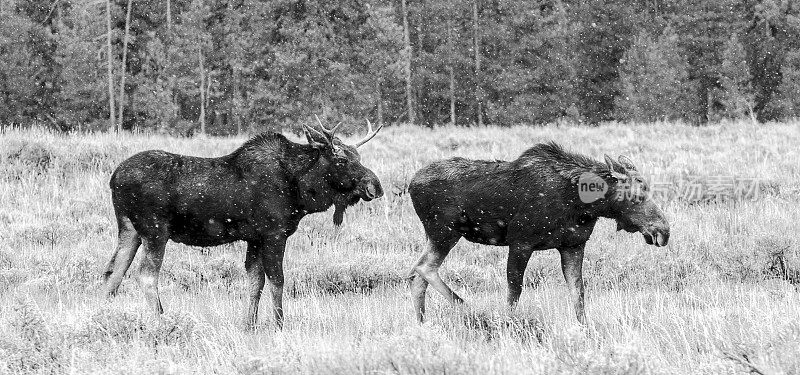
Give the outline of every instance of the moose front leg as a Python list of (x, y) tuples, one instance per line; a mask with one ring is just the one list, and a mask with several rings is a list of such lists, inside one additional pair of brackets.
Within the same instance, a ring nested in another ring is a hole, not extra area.
[(564, 248), (559, 248), (562, 270), (570, 295), (570, 300), (572, 301), (578, 321), (584, 325), (586, 321), (584, 307), (584, 286), (582, 276), (582, 266), (584, 250), (583, 244), (576, 247)]
[(280, 329), (283, 324), (282, 296), (284, 279), (283, 270), (283, 260), (286, 238), (280, 237), (270, 237), (269, 240), (248, 242), (248, 248), (245, 263), (245, 267), (249, 282), (249, 304), (245, 316), (244, 329), (252, 329), (257, 322), (259, 305), (265, 282), (269, 281), (276, 323)]
[(248, 330), (253, 328), (257, 322), (257, 317), (259, 304), (263, 288), (265, 284), (265, 275), (262, 258), (262, 252), (263, 244), (259, 242), (248, 242), (248, 247), (245, 262), (245, 268), (249, 284), (249, 305), (246, 311), (244, 319), (244, 328)]
[(270, 284), (273, 306), (274, 317), (277, 326), (282, 329), (284, 318), (282, 303), (283, 289), (284, 284), (283, 261), (284, 256), (286, 239), (280, 235), (266, 245), (263, 250), (262, 260), (266, 276)]
[(532, 255), (533, 250), (529, 245), (516, 243), (510, 245), (507, 263), (507, 279), (508, 289), (507, 302), (510, 308), (514, 308), (519, 300), (523, 287), (524, 275), (528, 262)]

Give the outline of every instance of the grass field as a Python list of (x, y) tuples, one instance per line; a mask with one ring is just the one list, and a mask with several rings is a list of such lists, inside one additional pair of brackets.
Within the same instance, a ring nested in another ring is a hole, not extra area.
[[(332, 211), (307, 217), (288, 244), (286, 259), (286, 329), (276, 330), (269, 314), (269, 298), (262, 299), (260, 323), (253, 333), (239, 329), (246, 300), (242, 243), (213, 248), (195, 248), (169, 243), (160, 282), (166, 313), (161, 319), (150, 315), (134, 277), (125, 277), (118, 297), (110, 301), (98, 296), (101, 272), (117, 241), (107, 180), (118, 163), (139, 150), (156, 149), (201, 156), (219, 156), (234, 150), (244, 139), (178, 139), (152, 135), (59, 135), (46, 132), (6, 130), (0, 134), (0, 373), (217, 373), (458, 374), (589, 373), (612, 374), (739, 373), (800, 374), (800, 135), (800, 123), (763, 125), (729, 124), (699, 127), (670, 124), (586, 127), (436, 128), (389, 127), (362, 149), (363, 162), (380, 176), (386, 197), (350, 209), (340, 230), (331, 223)], [(604, 153), (629, 155), (643, 172), (677, 183), (689, 176), (739, 176), (759, 179), (758, 199), (707, 203), (674, 199), (661, 204), (673, 228), (669, 247), (648, 247), (640, 235), (614, 231), (615, 223), (602, 219), (587, 246), (583, 272), (587, 283), (587, 327), (577, 326), (561, 275), (556, 251), (540, 251), (530, 262), (520, 307), (512, 313), (505, 308), (505, 248), (480, 246), (462, 241), (444, 263), (443, 276), (468, 303), (464, 308), (450, 307), (434, 290), (429, 290), (429, 319), (422, 326), (414, 322), (406, 273), (427, 243), (405, 188), (414, 171), (433, 160), (453, 156), (510, 160), (535, 143), (556, 140), (570, 149), (601, 159)]]

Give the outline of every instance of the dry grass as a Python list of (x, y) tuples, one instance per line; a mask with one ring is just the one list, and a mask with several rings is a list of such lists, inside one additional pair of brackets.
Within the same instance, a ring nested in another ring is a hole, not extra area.
[[(330, 212), (306, 218), (288, 244), (286, 262), (287, 286), (285, 330), (276, 331), (267, 313), (255, 333), (237, 328), (244, 306), (243, 243), (202, 250), (170, 243), (161, 280), (166, 315), (160, 318), (146, 314), (135, 279), (125, 278), (118, 298), (108, 301), (97, 296), (100, 272), (115, 246), (115, 231), (107, 181), (116, 164), (137, 151), (155, 148), (193, 155), (216, 156), (232, 151), (243, 139), (177, 139), (151, 135), (114, 135), (64, 136), (38, 131), (0, 133), (0, 373), (275, 373), (411, 373), (575, 373), (628, 374), (651, 373), (800, 373), (800, 241), (800, 123), (764, 125), (728, 124), (698, 128), (672, 124), (629, 126), (462, 129), (445, 127), (432, 130), (404, 127), (390, 128), (363, 149), (363, 159), (381, 179), (387, 194), (383, 199), (349, 209), (343, 229), (333, 227)], [(430, 319), (424, 326), (414, 323), (404, 275), (426, 243), (405, 188), (413, 172), (429, 161), (456, 155), (478, 158), (511, 159), (536, 142), (552, 139), (599, 159), (604, 153), (629, 155), (643, 171), (675, 181), (686, 175), (755, 177), (764, 181), (759, 201), (700, 205), (676, 200), (663, 205), (672, 225), (672, 245), (662, 249), (647, 246), (640, 236), (614, 232), (614, 222), (601, 221), (587, 246), (588, 326), (577, 326), (566, 297), (555, 252), (541, 252), (532, 258), (520, 309), (510, 314), (504, 306), (506, 249), (460, 243), (445, 263), (443, 274), (469, 302), (463, 310), (447, 306), (436, 292), (430, 292)]]

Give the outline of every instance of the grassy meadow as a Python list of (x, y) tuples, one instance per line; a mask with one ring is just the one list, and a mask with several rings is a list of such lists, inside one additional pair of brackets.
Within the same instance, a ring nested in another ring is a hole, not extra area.
[[(145, 307), (135, 277), (138, 259), (121, 286), (119, 297), (109, 300), (99, 296), (101, 273), (115, 246), (116, 230), (107, 180), (117, 164), (140, 150), (155, 149), (200, 156), (228, 154), (245, 140), (238, 138), (180, 139), (157, 135), (61, 135), (39, 130), (0, 132), (0, 373), (146, 373), (521, 374), (673, 374), (800, 373), (800, 123), (754, 125), (737, 123), (697, 127), (660, 123), (635, 126), (609, 125), (590, 127), (435, 128), (390, 127), (361, 149), (363, 163), (378, 175), (387, 194), (381, 199), (349, 208), (342, 228), (332, 225), (332, 211), (306, 217), (286, 247), (286, 327), (276, 331), (269, 312), (270, 298), (262, 298), (260, 322), (254, 333), (240, 330), (245, 303), (244, 242), (207, 249), (169, 243), (159, 283), (166, 315), (154, 318)], [(441, 269), (444, 278), (468, 302), (462, 309), (449, 306), (432, 288), (428, 294), (428, 321), (420, 326), (414, 320), (406, 274), (427, 243), (405, 187), (416, 170), (431, 161), (452, 156), (511, 160), (538, 141), (556, 140), (570, 149), (601, 159), (604, 153), (629, 156), (643, 172), (676, 182), (687, 176), (740, 176), (760, 179), (758, 199), (697, 204), (678, 199), (661, 203), (673, 229), (669, 247), (647, 246), (641, 235), (615, 232), (615, 223), (602, 218), (586, 248), (587, 326), (578, 326), (567, 297), (556, 250), (539, 252), (530, 261), (520, 307), (511, 313), (505, 306), (505, 247), (480, 246), (461, 240)]]

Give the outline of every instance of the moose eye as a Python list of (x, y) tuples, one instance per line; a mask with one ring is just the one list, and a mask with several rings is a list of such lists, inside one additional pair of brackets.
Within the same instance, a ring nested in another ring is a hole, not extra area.
[(649, 189), (644, 179), (637, 177), (634, 181), (636, 187), (643, 193), (648, 193)]
[(638, 178), (638, 176), (635, 181), (636, 181), (636, 184), (640, 186), (643, 191), (647, 191), (648, 189), (648, 188), (645, 182), (642, 178)]

